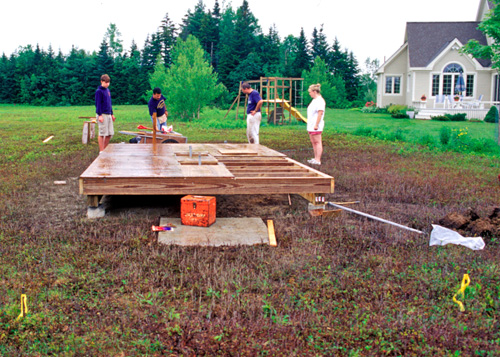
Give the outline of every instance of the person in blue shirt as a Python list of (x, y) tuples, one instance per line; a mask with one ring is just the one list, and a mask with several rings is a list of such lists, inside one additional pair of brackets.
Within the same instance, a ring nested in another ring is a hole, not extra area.
[(242, 92), (248, 95), (247, 116), (247, 136), (249, 144), (259, 144), (259, 135), (260, 125), (262, 117), (260, 109), (263, 103), (263, 100), (257, 91), (252, 89), (248, 82), (243, 82), (241, 86)]
[(109, 75), (105, 74), (101, 76), (101, 85), (97, 89), (95, 95), (96, 117), (98, 124), (99, 137), (98, 138), (100, 153), (108, 146), (111, 138), (114, 134), (114, 125), (115, 117), (113, 114), (112, 104), (110, 90), (109, 92), (110, 79)]
[(157, 87), (153, 89), (153, 94), (148, 103), (148, 107), (150, 116), (154, 127), (155, 124), (153, 120), (153, 115), (156, 111), (157, 123), (157, 129), (161, 131), (164, 126), (166, 127), (167, 123), (168, 112), (166, 109), (165, 101), (166, 99), (162, 94), (160, 88)]

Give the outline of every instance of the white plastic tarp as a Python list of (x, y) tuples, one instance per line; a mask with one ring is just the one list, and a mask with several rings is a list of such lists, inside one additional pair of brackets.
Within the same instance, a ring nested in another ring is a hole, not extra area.
[(480, 237), (464, 237), (458, 233), (450, 229), (437, 225), (432, 225), (433, 229), (430, 236), (429, 246), (438, 245), (455, 244), (464, 246), (474, 250), (482, 250), (485, 246), (484, 240)]

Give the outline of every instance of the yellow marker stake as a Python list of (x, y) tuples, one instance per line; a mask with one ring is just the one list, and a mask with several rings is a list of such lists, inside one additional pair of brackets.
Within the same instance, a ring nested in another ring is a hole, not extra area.
[(466, 287), (470, 284), (470, 279), (468, 275), (469, 274), (464, 274), (461, 285), (461, 287), (457, 293), (453, 296), (453, 301), (458, 304), (461, 312), (465, 311), (465, 309), (462, 302), (457, 300), (456, 297), (458, 295), (462, 295), (463, 298)]
[(25, 293), (24, 295), (24, 288), (23, 288), (21, 296), (21, 312), (19, 316), (18, 316), (16, 320), (19, 320), (20, 318), (26, 316), (24, 315), (28, 313), (27, 302), (27, 297)]

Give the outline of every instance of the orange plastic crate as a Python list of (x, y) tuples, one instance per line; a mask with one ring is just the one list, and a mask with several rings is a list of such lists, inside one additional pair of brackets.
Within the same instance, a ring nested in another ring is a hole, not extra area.
[(216, 220), (216, 198), (212, 196), (203, 196), (187, 195), (181, 199), (181, 221), (183, 225), (198, 226), (207, 227), (213, 224)]

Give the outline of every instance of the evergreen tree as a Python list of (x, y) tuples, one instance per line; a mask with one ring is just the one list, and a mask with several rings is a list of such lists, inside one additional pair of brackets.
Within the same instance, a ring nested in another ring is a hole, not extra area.
[(332, 72), (336, 75), (343, 77), (348, 70), (347, 57), (346, 52), (341, 50), (339, 41), (336, 37), (331, 48), (328, 60), (329, 67)]
[(135, 42), (133, 40), (129, 55), (123, 62), (123, 70), (121, 75), (126, 79), (126, 84), (122, 87), (120, 89), (123, 93), (125, 104), (143, 104), (145, 100), (144, 96), (149, 86), (147, 74), (144, 70), (141, 69), (141, 56), (139, 51)]
[(235, 45), (234, 42), (234, 37), (235, 27), (234, 23), (236, 15), (231, 7), (227, 7), (223, 13), (220, 24), (220, 36), (218, 52), (218, 64), (217, 68), (220, 81), (231, 91), (233, 86), (236, 86), (236, 92), (238, 89), (238, 84), (230, 83), (228, 77), (231, 72), (236, 68), (238, 61), (233, 51)]
[(258, 79), (266, 74), (263, 71), (262, 60), (258, 54), (252, 52), (230, 73), (229, 78), (230, 83), (234, 84), (233, 90), (238, 90), (239, 85), (242, 81)]
[(167, 13), (161, 23), (159, 34), (159, 40), (161, 44), (161, 51), (163, 62), (166, 68), (170, 67), (171, 63), (172, 63), (171, 54), (172, 49), (175, 44), (176, 38), (176, 34), (177, 30), (174, 24), (169, 17), (168, 13)]
[(295, 68), (295, 72), (292, 77), (301, 77), (303, 71), (308, 71), (311, 66), (311, 56), (310, 56), (308, 44), (303, 28), (302, 27), (297, 43), (297, 51), (295, 59), (293, 66)]
[(159, 34), (152, 34), (151, 37), (148, 35), (145, 42), (142, 54), (142, 60), (141, 65), (145, 72), (150, 73), (154, 71), (155, 64), (159, 54), (161, 54), (162, 47)]
[(342, 78), (345, 84), (347, 95), (347, 100), (352, 102), (358, 99), (360, 86), (359, 71), (358, 63), (353, 53), (351, 52), (347, 54), (347, 66)]
[(211, 61), (212, 65), (217, 72), (218, 68), (218, 63), (219, 57), (218, 53), (220, 45), (220, 33), (221, 11), (219, 5), (218, 0), (215, 0), (213, 11), (212, 9), (213, 27), (210, 37), (213, 41), (213, 45), (211, 45), (211, 51), (209, 52), (211, 57)]
[[(280, 56), (281, 66), (283, 73), (283, 77), (296, 77), (296, 72), (294, 68), (294, 64), (296, 60), (297, 54), (297, 47), (298, 39), (292, 35), (288, 35), (283, 41), (282, 45), (280, 49)], [(297, 75), (300, 76), (301, 72)]]
[(201, 44), (204, 49), (207, 53), (210, 58), (210, 62), (213, 66), (215, 63), (216, 54), (215, 53), (218, 45), (219, 37), (218, 21), (212, 14), (210, 9), (204, 18), (203, 18), (201, 26), (201, 31), (203, 35), (201, 39), (199, 38)]
[(183, 24), (181, 26), (181, 32), (179, 36), (185, 41), (189, 35), (196, 36), (201, 43), (205, 42), (205, 35), (202, 30), (202, 24), (206, 16), (205, 11), (205, 6), (202, 0), (199, 0), (195, 7), (194, 12), (188, 11), (183, 20)]
[(327, 42), (326, 36), (323, 31), (323, 26), (322, 24), (319, 31), (314, 27), (311, 42), (311, 50), (312, 58), (314, 59), (318, 57), (322, 58), (327, 64), (329, 59), (328, 57), (329, 49)]
[(233, 35), (234, 39), (234, 47), (233, 49), (235, 57), (238, 63), (243, 60), (253, 51), (257, 48), (259, 48), (258, 37), (262, 33), (257, 20), (251, 11), (247, 0), (243, 0), (243, 4), (238, 8), (236, 13), (234, 33)]
[(64, 105), (88, 105), (94, 103), (94, 94), (96, 89), (99, 84), (99, 78), (103, 73), (97, 74), (96, 63), (97, 56), (90, 56), (83, 51), (73, 47), (61, 71), (61, 75), (60, 79), (63, 84), (63, 92), (60, 103)]
[(109, 47), (107, 42), (104, 39), (101, 43), (99, 51), (97, 57), (95, 77), (99, 77), (103, 74), (107, 74), (111, 76), (113, 71), (114, 64), (113, 57), (111, 57)]
[(269, 33), (263, 36), (262, 43), (262, 51), (260, 57), (262, 58), (264, 75), (269, 77), (274, 76), (281, 77), (283, 72), (283, 68), (281, 62), (281, 53), (280, 55), (281, 45), (280, 38), (277, 30), (274, 25), (269, 28)]
[(16, 57), (12, 54), (9, 59), (4, 52), (0, 60), (0, 103), (16, 103), (16, 99), (19, 94), (19, 86), (12, 74), (15, 73), (16, 65)]

